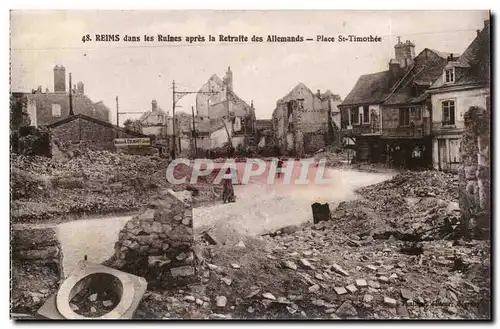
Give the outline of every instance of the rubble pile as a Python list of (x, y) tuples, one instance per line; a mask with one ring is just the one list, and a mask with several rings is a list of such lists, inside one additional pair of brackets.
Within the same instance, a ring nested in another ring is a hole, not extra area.
[(342, 202), (331, 214), (332, 221), (322, 224), (330, 229), (349, 235), (354, 232), (360, 236), (370, 236), (377, 239), (387, 239), (392, 236), (397, 239), (409, 241), (417, 241), (439, 239), (454, 239), (458, 236), (460, 215), (457, 199), (457, 180), (455, 175), (436, 172), (407, 172), (396, 175), (393, 179), (357, 190), (364, 199)]
[(454, 201), (458, 201), (458, 176), (454, 174), (437, 171), (406, 171), (399, 174), (387, 181), (359, 189), (357, 192), (369, 200), (375, 200), (379, 198), (381, 194), (385, 194), (398, 195), (402, 197), (437, 197), (445, 200)]
[(28, 261), (24, 261), (13, 260), (11, 264), (11, 309), (13, 312), (34, 314), (41, 307), (48, 297), (55, 293), (59, 286), (59, 272), (56, 266), (51, 267), (46, 264), (40, 264), (36, 262)]
[(364, 239), (353, 234), (349, 237), (331, 230), (324, 226), (316, 224), (290, 233), (263, 237), (256, 239), (246, 238), (238, 244), (205, 246), (199, 272), (199, 283), (164, 294), (157, 292), (150, 292), (138, 308), (138, 316), (145, 318), (243, 319), (249, 318), (266, 319), (483, 319), (489, 317), (489, 244), (484, 241), (457, 244), (451, 241), (435, 241), (423, 242), (423, 254), (409, 255), (400, 251), (404, 243), (396, 240), (382, 240)]
[[(144, 156), (124, 154), (118, 154), (106, 151), (97, 151), (87, 150), (83, 153), (76, 152), (72, 157), (64, 160), (53, 158), (34, 156), (11, 155), (11, 209), (13, 222), (27, 222), (65, 218), (69, 214), (91, 214), (120, 213), (138, 210), (149, 202), (160, 189), (171, 188), (178, 191), (187, 189), (188, 184), (173, 185), (166, 179), (167, 160), (156, 156)], [(215, 200), (219, 195), (209, 183), (200, 180), (195, 186), (199, 194), (194, 198), (194, 202), (207, 202)], [(191, 168), (181, 164), (176, 166), (174, 176), (180, 178), (190, 175)]]
[(98, 293), (89, 289), (85, 289), (81, 291), (73, 297), (69, 304), (72, 310), (76, 313), (90, 318), (95, 317), (100, 317), (108, 313), (118, 305), (120, 298), (116, 292), (109, 286)]
[(327, 167), (341, 167), (346, 165), (348, 159), (348, 155), (347, 151), (336, 147), (329, 147), (320, 149), (314, 154), (314, 158), (319, 159), (325, 159), (327, 163), (325, 163)]

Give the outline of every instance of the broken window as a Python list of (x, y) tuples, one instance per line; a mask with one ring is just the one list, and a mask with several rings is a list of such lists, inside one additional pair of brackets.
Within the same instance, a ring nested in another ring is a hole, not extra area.
[(359, 116), (359, 108), (356, 107), (351, 109), (351, 124), (353, 125), (358, 124), (360, 123)]
[(445, 72), (445, 82), (448, 83), (453, 83), (454, 81), (454, 69), (452, 68), (450, 69), (446, 69)]
[(399, 111), (399, 126), (409, 126), (409, 108), (400, 108)]
[(293, 103), (289, 102), (287, 104), (288, 115), (287, 116), (290, 121), (291, 115), (292, 117), (293, 109), (292, 104)]
[(443, 117), (442, 124), (445, 125), (454, 125), (455, 123), (455, 102), (453, 101), (446, 101), (442, 102), (442, 113)]
[(369, 106), (363, 106), (363, 123), (368, 123), (370, 122), (369, 111)]

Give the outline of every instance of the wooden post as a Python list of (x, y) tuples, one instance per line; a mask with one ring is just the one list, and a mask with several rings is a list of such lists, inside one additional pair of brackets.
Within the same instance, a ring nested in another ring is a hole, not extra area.
[(193, 129), (192, 134), (194, 141), (194, 158), (198, 157), (197, 156), (197, 136), (195, 122), (194, 108), (195, 107), (191, 106), (192, 112), (192, 119)]

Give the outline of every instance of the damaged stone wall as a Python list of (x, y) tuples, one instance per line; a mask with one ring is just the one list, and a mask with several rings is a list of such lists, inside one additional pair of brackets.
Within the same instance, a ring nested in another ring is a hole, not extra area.
[(322, 148), (324, 148), (327, 144), (326, 139), (327, 141), (327, 133), (322, 131), (317, 131), (319, 132), (308, 133), (304, 133), (304, 152), (307, 153), (312, 153), (317, 151)]
[(461, 212), (462, 236), (470, 238), (486, 238), (489, 236), (490, 222), (490, 203), (491, 195), (490, 189), (491, 185), (490, 174), (490, 130), (489, 113), (485, 110), (481, 108), (473, 106), (465, 113), (464, 118), (465, 127), (462, 139), (460, 152), (461, 162), (458, 172), (459, 178), (459, 201)]
[(57, 272), (62, 276), (62, 259), (61, 248), (56, 235), (55, 227), (29, 227), (25, 225), (19, 224), (11, 226), (11, 240), (12, 260), (26, 261), (42, 265), (49, 265), (57, 268)]
[(161, 193), (156, 200), (152, 201), (141, 215), (133, 217), (119, 233), (119, 239), (115, 245), (115, 255), (104, 264), (145, 278), (151, 286), (163, 287), (188, 284), (195, 275), (194, 256), (192, 249), (194, 241), (193, 232), (191, 195), (189, 191), (175, 192), (171, 190), (166, 190)]

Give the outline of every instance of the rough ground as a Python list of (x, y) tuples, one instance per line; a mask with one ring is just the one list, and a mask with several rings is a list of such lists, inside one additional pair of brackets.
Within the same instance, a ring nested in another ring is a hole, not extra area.
[[(107, 213), (122, 214), (139, 210), (162, 188), (169, 187), (176, 189), (186, 189), (185, 185), (171, 186), (166, 179), (167, 160), (156, 156), (144, 156), (119, 154), (103, 151), (90, 151), (84, 152), (67, 159), (50, 158), (35, 156), (29, 156), (11, 155), (11, 223), (48, 222), (62, 222), (96, 214), (102, 215)], [(218, 197), (218, 192), (212, 187), (201, 182), (197, 187), (200, 193), (196, 198), (196, 202), (209, 202)], [(179, 178), (188, 173), (188, 168), (179, 166), (175, 176)]]
[[(323, 318), (393, 319), (397, 318), (440, 319), (450, 318), (475, 319), (489, 319), (490, 283), (490, 241), (457, 241), (454, 234), (457, 223), (457, 178), (453, 175), (430, 171), (425, 172), (403, 172), (384, 182), (359, 189), (360, 198), (343, 201), (331, 215), (331, 220), (315, 224), (299, 222), (266, 236), (248, 236), (244, 230), (232, 230), (228, 224), (227, 232), (231, 237), (226, 244), (209, 245), (197, 235), (198, 283), (176, 291), (147, 291), (136, 314), (136, 318), (199, 319), (256, 318), (260, 319)], [(83, 155), (61, 162), (44, 158), (12, 157), (12, 222), (36, 222), (66, 218), (66, 212), (81, 213), (113, 212), (138, 208), (162, 185), (165, 162), (161, 158), (128, 156), (96, 152), (89, 156)], [(14, 261), (12, 265), (12, 311), (33, 314), (58, 287), (56, 272), (50, 267)], [(202, 186), (200, 194), (210, 200), (217, 193)], [(245, 210), (249, 212), (259, 209), (256, 205)], [(283, 211), (294, 212), (290, 208), (284, 207)], [(244, 200), (238, 199), (232, 208)], [(269, 221), (278, 215), (273, 213)]]
[(318, 318), (396, 319), (400, 318), (421, 319), (490, 319), (490, 241), (465, 241), (452, 239), (453, 235), (441, 230), (425, 235), (419, 233), (430, 226), (441, 226), (447, 219), (456, 217), (456, 176), (432, 172), (404, 172), (387, 181), (360, 190), (366, 199), (345, 202), (333, 213), (331, 221), (281, 229), (281, 234), (256, 238), (242, 237), (240, 242), (211, 246), (199, 244), (204, 256), (199, 272), (199, 284), (180, 291), (149, 292), (140, 305), (137, 316), (145, 318), (205, 318), (226, 319), (257, 318), (261, 319)]
[[(329, 231), (309, 227), (294, 234), (260, 240), (245, 240), (245, 246), (214, 246), (208, 248), (206, 263), (199, 273), (200, 283), (179, 291), (149, 292), (142, 302), (137, 313), (138, 318), (249, 318), (272, 319), (351, 318), (374, 319), (415, 318), (433, 319), (456, 318), (476, 319), (489, 317), (488, 242), (476, 242), (454, 247), (452, 242), (437, 241), (424, 243), (424, 253), (418, 257), (399, 253), (400, 241), (372, 241), (353, 248), (342, 236), (336, 236)], [(464, 271), (452, 271), (457, 255), (470, 267)], [(337, 293), (334, 289), (354, 285), (352, 292)], [(336, 266), (348, 273), (342, 276)]]

